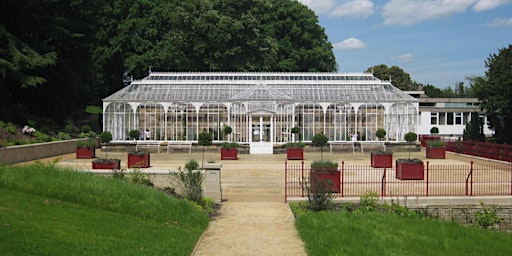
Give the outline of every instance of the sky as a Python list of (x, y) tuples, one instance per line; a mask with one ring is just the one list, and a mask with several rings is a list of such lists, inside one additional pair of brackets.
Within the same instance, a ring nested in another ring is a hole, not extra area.
[(485, 63), (492, 54), (499, 54), (500, 49), (508, 47), (512, 42), (512, 0), (340, 0), (298, 0), (314, 11), (319, 18), (319, 24), (324, 28), (333, 49), (340, 72), (363, 72), (376, 65), (398, 66), (411, 76), (412, 80), (426, 85), (430, 84), (440, 88), (453, 87), (458, 81), (469, 85), (466, 78), (472, 76), (484, 76), (487, 69)]

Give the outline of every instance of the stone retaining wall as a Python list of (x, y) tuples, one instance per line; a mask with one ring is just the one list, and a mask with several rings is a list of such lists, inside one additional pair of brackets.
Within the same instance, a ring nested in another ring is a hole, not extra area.
[[(13, 164), (23, 162), (36, 160), (76, 152), (76, 145), (78, 141), (89, 140), (87, 139), (75, 139), (69, 140), (52, 142), (31, 144), (15, 146), (0, 148), (0, 164)], [(97, 146), (99, 145), (99, 141), (96, 139)]]
[[(464, 226), (473, 226), (475, 222), (475, 213), (482, 211), (483, 207), (481, 206), (472, 206), (474, 205), (462, 206), (458, 205), (456, 206), (433, 206), (414, 208), (409, 208), (412, 210), (424, 212), (433, 217), (441, 220), (454, 222)], [(512, 232), (512, 206), (496, 206), (497, 213), (502, 219), (501, 223), (493, 227), (494, 229), (505, 232)], [(484, 205), (485, 208), (492, 209), (493, 205)]]

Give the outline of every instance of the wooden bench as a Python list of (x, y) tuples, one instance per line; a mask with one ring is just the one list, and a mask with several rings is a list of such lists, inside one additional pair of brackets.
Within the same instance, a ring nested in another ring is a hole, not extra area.
[(137, 141), (136, 147), (135, 148), (137, 152), (140, 148), (147, 148), (148, 150), (151, 148), (156, 148), (158, 153), (160, 153), (160, 151), (161, 143), (157, 141)]
[(191, 154), (192, 144), (192, 142), (184, 141), (170, 141), (168, 142), (167, 143), (167, 153), (169, 153), (169, 149), (172, 148), (188, 148), (189, 150), (189, 154)]

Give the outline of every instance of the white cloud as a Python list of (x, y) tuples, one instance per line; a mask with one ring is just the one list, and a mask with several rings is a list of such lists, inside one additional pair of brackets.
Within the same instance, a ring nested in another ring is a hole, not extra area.
[(512, 3), (512, 0), (479, 0), (472, 8), (472, 10), (477, 12), (482, 11), (484, 11), (494, 9), (500, 6), (510, 4)]
[(352, 37), (349, 38), (344, 40), (340, 42), (336, 43), (333, 44), (334, 49), (344, 50), (357, 49), (362, 49), (366, 48), (366, 44), (360, 40), (356, 38)]
[(375, 6), (371, 0), (356, 0), (342, 1), (342, 3), (338, 3), (341, 1), (329, 0), (298, 0), (302, 3), (307, 6), (311, 9), (318, 15), (326, 15), (338, 17), (361, 17), (365, 18), (370, 16), (374, 14), (373, 6)]
[(449, 16), (458, 13), (464, 13), (470, 6), (476, 2), (475, 0), (396, 0), (391, 0), (383, 6), (383, 12), (384, 24), (395, 25), (410, 25), (418, 23), (425, 20), (436, 19)]
[(298, 1), (307, 6), (312, 10), (318, 15), (327, 14), (333, 9), (335, 5), (335, 1), (333, 0), (298, 0)]
[(361, 17), (365, 18), (370, 16), (374, 14), (373, 6), (373, 2), (368, 0), (351, 0), (353, 1), (344, 2), (343, 4), (336, 6), (334, 10), (330, 14), (331, 16), (348, 17)]
[(495, 18), (495, 19), (488, 23), (487, 24), (488, 27), (492, 27), (507, 26), (512, 26), (512, 18), (504, 19), (506, 18)]
[(408, 63), (413, 61), (414, 59), (414, 55), (410, 53), (405, 53), (407, 54), (403, 54), (398, 56), (392, 57), (393, 60), (396, 60), (404, 63)]

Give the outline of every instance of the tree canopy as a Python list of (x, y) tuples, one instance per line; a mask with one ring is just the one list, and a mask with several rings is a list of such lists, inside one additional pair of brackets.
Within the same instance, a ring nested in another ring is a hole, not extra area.
[(24, 122), (31, 116), (42, 116), (60, 121), (84, 112), (86, 104), (99, 105), (102, 98), (123, 87), (131, 77), (139, 79), (147, 75), (148, 70), (171, 71), (336, 71), (337, 67), (331, 44), (313, 11), (297, 1), (291, 0), (205, 0), (183, 1), (151, 0), (43, 0), (39, 1), (19, 0), (5, 0), (0, 2), (0, 119)]
[(486, 79), (481, 78), (474, 81), (473, 88), (475, 94), (482, 102), (482, 106), (486, 112), (489, 126), (495, 131), (494, 137), (497, 142), (504, 143), (512, 143), (512, 133), (508, 130), (512, 125), (512, 44), (505, 48), (500, 49), (498, 54), (491, 54), (484, 64), (488, 69), (486, 72)]
[(388, 67), (388, 66), (384, 64), (380, 64), (367, 69), (367, 72), (372, 72), (374, 76), (382, 80), (391, 80), (393, 85), (398, 88), (402, 90), (416, 90), (417, 84), (411, 80), (410, 75), (404, 71), (404, 70), (397, 66)]

